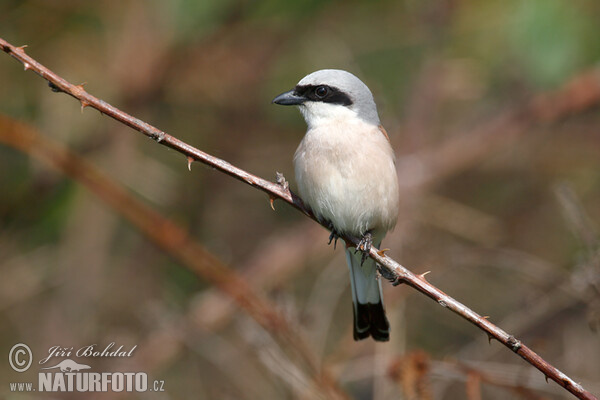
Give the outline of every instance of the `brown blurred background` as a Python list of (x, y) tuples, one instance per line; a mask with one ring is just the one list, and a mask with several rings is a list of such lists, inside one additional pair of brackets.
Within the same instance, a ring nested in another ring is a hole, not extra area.
[[(382, 120), (396, 149), (402, 189), (402, 209), (397, 228), (384, 243), (390, 255), (415, 272), (431, 271), (428, 280), (519, 338), (593, 393), (600, 393), (600, 245), (600, 116), (593, 100), (585, 108), (570, 104), (589, 91), (600, 75), (593, 71), (600, 59), (600, 3), (594, 0), (467, 1), (193, 1), (5, 1), (0, 2), (0, 36), (16, 45), (28, 45), (26, 52), (73, 84), (84, 83), (88, 92), (211, 154), (270, 180), (280, 171), (293, 183), (292, 157), (306, 127), (297, 110), (272, 106), (269, 101), (308, 73), (321, 68), (345, 68), (360, 77), (374, 92)], [(42, 135), (67, 146), (156, 210), (181, 225), (216, 256), (244, 276), (284, 314), (343, 389), (356, 399), (455, 399), (572, 398), (567, 393), (495, 341), (490, 345), (482, 332), (408, 287), (384, 285), (387, 310), (393, 326), (391, 343), (352, 342), (349, 282), (342, 252), (327, 246), (328, 232), (279, 201), (273, 213), (264, 194), (195, 162), (189, 173), (184, 158), (89, 108), (82, 112), (75, 99), (51, 92), (46, 83), (2, 52), (0, 56), (0, 114), (33, 126)], [(28, 343), (37, 359), (52, 345), (80, 347), (91, 343), (139, 345), (132, 359), (94, 361), (98, 371), (136, 370), (165, 381), (165, 394), (129, 394), (122, 397), (231, 399), (310, 398), (305, 377), (263, 330), (215, 289), (154, 245), (80, 184), (3, 144), (0, 151), (0, 347), (5, 355), (14, 343)], [(36, 376), (16, 373), (0, 361), (0, 392), (7, 398), (41, 398), (40, 394), (10, 394), (7, 384)], [(559, 101), (567, 111), (549, 107)]]

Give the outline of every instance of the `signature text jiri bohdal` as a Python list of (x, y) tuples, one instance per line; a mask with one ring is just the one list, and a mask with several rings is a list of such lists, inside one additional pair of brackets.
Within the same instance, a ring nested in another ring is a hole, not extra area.
[(130, 357), (138, 345), (135, 345), (129, 349), (125, 349), (123, 345), (116, 347), (115, 343), (112, 342), (103, 348), (96, 344), (86, 345), (76, 350), (72, 347), (53, 346), (49, 348), (49, 355), (39, 361), (39, 364), (45, 364), (46, 362), (54, 357), (60, 358), (61, 357), (71, 357), (74, 355), (78, 357), (103, 357), (107, 358), (114, 357)]

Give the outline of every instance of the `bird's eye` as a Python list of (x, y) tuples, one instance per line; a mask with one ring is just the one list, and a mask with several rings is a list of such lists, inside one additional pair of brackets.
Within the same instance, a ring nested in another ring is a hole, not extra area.
[(329, 88), (325, 86), (318, 86), (315, 90), (315, 95), (319, 98), (321, 99), (325, 97), (329, 92)]

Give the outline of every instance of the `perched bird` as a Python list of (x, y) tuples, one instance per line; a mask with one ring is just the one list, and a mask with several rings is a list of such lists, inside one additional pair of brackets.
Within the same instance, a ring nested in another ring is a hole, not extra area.
[(372, 244), (379, 247), (385, 234), (395, 226), (398, 213), (399, 193), (394, 155), (387, 133), (381, 125), (372, 93), (362, 81), (345, 70), (326, 69), (314, 72), (301, 79), (293, 89), (274, 98), (272, 103), (298, 106), (309, 128), (294, 155), (295, 176), (300, 197), (320, 221), (326, 223), (332, 231), (330, 241), (340, 235), (350, 235), (361, 239), (357, 250), (346, 245), (346, 257), (349, 268), (354, 307), (354, 340), (360, 340), (372, 336), (375, 341), (389, 341), (389, 324), (385, 314), (380, 283), (375, 262), (366, 256)]

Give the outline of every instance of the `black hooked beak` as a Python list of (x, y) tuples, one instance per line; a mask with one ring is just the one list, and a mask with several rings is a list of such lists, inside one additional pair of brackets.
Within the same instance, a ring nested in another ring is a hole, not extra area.
[(294, 90), (289, 91), (279, 95), (272, 100), (272, 104), (273, 103), (281, 105), (300, 105), (304, 103), (307, 99), (305, 97), (297, 95)]

